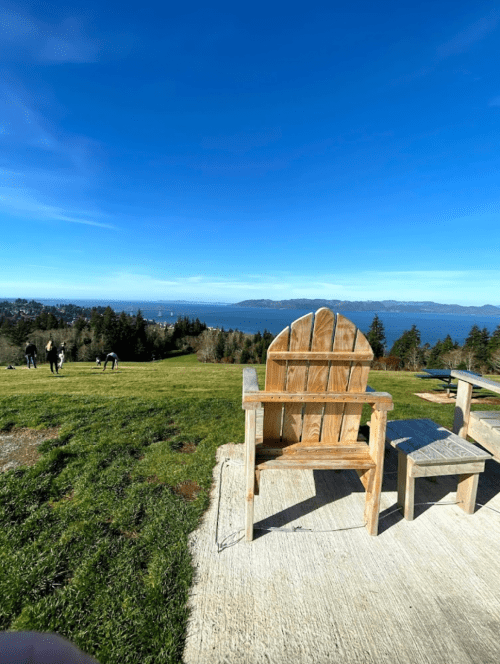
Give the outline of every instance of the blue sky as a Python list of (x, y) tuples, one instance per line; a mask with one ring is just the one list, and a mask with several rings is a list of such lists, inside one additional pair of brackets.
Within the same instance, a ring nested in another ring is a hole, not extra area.
[(500, 305), (500, 69), (500, 7), (484, 2), (318, 2), (190, 3), (184, 7), (166, 3), (88, 2), (78, 3), (4, 2), (0, 11), (0, 216), (1, 226), (0, 297), (197, 300), (228, 302), (259, 298), (282, 299), (301, 297), (356, 300), (383, 299)]

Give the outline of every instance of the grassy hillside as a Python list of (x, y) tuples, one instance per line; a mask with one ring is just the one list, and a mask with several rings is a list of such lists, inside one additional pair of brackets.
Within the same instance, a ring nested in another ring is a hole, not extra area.
[[(0, 433), (11, 432), (23, 427), (37, 428), (60, 427), (58, 437), (40, 445), (41, 457), (35, 466), (15, 469), (0, 475), (0, 630), (31, 630), (56, 632), (98, 659), (100, 663), (160, 663), (181, 661), (187, 617), (186, 600), (193, 573), (186, 540), (207, 507), (217, 446), (230, 442), (244, 442), (244, 416), (241, 406), (241, 365), (199, 364), (194, 356), (185, 356), (154, 363), (122, 363), (117, 371), (97, 369), (93, 364), (77, 363), (65, 365), (61, 376), (52, 376), (47, 365), (29, 371), (24, 367), (0, 371)], [(390, 418), (429, 417), (446, 426), (452, 425), (453, 406), (427, 403), (412, 394), (423, 389), (422, 382), (409, 373), (371, 372), (369, 383), (374, 389), (392, 393), (396, 406)], [(256, 367), (263, 387), (264, 366)]]

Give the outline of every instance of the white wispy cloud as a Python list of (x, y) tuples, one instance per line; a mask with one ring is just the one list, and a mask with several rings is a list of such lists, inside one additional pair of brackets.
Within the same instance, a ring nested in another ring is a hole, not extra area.
[[(52, 221), (58, 221), (81, 224), (108, 229), (117, 230), (116, 226), (105, 221), (101, 221), (91, 218), (93, 215), (87, 211), (68, 210), (68, 209), (46, 204), (39, 200), (36, 194), (29, 191), (16, 188), (0, 186), (0, 209), (9, 214), (13, 214), (25, 218), (34, 219), (47, 222)], [(102, 213), (97, 213), (96, 216), (102, 216)]]

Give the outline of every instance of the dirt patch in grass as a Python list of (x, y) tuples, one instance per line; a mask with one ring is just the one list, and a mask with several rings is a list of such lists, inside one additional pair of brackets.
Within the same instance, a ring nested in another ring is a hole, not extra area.
[(42, 430), (26, 428), (12, 429), (9, 433), (0, 433), (0, 472), (5, 472), (11, 469), (23, 466), (34, 466), (41, 457), (37, 449), (40, 444), (46, 440), (50, 439), (54, 439), (59, 436), (60, 426)]
[(173, 492), (177, 495), (181, 496), (187, 501), (191, 501), (196, 499), (200, 492), (201, 488), (199, 484), (194, 481), (188, 480), (178, 484), (173, 488)]
[(147, 482), (151, 484), (165, 484), (157, 477), (156, 473), (155, 475), (149, 476), (146, 479)]
[(196, 445), (192, 442), (183, 442), (176, 445), (173, 448), (175, 452), (184, 453), (194, 453), (196, 450)]

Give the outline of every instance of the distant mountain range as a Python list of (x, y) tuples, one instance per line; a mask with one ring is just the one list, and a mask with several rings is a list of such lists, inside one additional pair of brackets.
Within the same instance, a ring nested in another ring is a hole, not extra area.
[(293, 299), (277, 301), (266, 299), (259, 300), (246, 300), (237, 303), (233, 306), (248, 307), (257, 307), (277, 309), (316, 309), (320, 307), (327, 307), (339, 311), (371, 311), (379, 313), (387, 312), (414, 313), (447, 313), (467, 315), (483, 315), (500, 316), (500, 306), (487, 305), (479, 306), (463, 306), (455, 304), (442, 304), (428, 301), (424, 302), (403, 302), (391, 300), (377, 301), (352, 301), (317, 299)]

